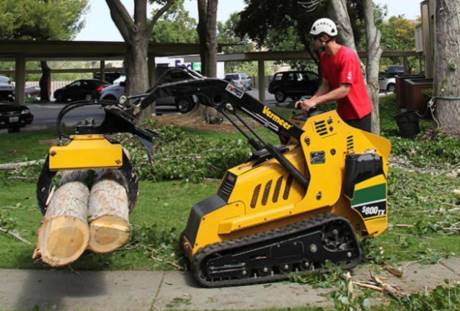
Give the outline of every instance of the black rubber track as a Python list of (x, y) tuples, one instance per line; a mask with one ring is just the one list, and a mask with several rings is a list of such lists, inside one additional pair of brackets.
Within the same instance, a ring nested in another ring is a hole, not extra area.
[[(353, 257), (347, 258), (346, 262), (341, 262), (339, 265), (345, 269), (351, 269), (362, 261), (362, 252), (351, 225), (347, 219), (330, 214), (321, 214), (316, 217), (283, 227), (233, 240), (223, 242), (210, 245), (198, 251), (191, 261), (191, 269), (194, 277), (201, 286), (206, 287), (220, 287), (246, 285), (272, 282), (287, 279), (293, 271), (286, 272), (282, 271), (269, 275), (253, 277), (249, 275), (245, 277), (239, 275), (234, 278), (222, 280), (211, 280), (205, 276), (207, 272), (202, 270), (206, 267), (206, 260), (223, 252), (227, 254), (233, 250), (237, 251), (245, 248), (250, 250), (251, 246), (267, 243), (267, 245), (274, 245), (300, 234), (317, 230), (335, 222), (341, 222), (349, 230), (348, 234), (351, 239), (349, 242), (353, 245)], [(325, 270), (321, 268), (327, 259), (327, 258), (320, 260), (321, 264), (316, 264), (315, 270), (302, 270), (302, 273), (309, 271), (321, 272)], [(311, 261), (311, 258), (303, 258), (307, 261)], [(313, 261), (318, 262), (318, 257)], [(282, 261), (277, 265), (283, 265)]]

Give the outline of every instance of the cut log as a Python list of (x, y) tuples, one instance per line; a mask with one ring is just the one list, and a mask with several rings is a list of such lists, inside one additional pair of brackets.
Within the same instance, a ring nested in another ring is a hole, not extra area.
[(91, 189), (89, 201), (89, 207), (88, 211), (90, 222), (90, 238), (88, 248), (94, 252), (99, 253), (106, 253), (114, 251), (125, 244), (129, 240), (130, 236), (131, 230), (128, 218), (129, 212), (129, 205), (127, 192), (124, 186), (120, 184), (120, 180), (116, 175), (116, 170), (108, 173), (95, 183)]
[(61, 184), (54, 193), (47, 208), (42, 224), (38, 230), (37, 248), (34, 253), (33, 258), (41, 257), (42, 261), (53, 267), (63, 266), (71, 263), (80, 257), (87, 247), (89, 239), (89, 229), (87, 221), (87, 209), (89, 194), (89, 189), (82, 181), (85, 171), (64, 171), (61, 181)]

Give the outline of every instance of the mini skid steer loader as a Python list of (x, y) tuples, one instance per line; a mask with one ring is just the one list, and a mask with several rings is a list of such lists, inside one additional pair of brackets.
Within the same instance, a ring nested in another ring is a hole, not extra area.
[[(203, 287), (217, 287), (261, 283), (284, 279), (292, 272), (323, 270), (328, 261), (346, 268), (352, 268), (362, 260), (362, 252), (357, 236), (377, 236), (387, 229), (387, 207), (386, 202), (388, 162), (391, 146), (389, 141), (379, 136), (350, 127), (333, 111), (309, 115), (302, 125), (287, 120), (236, 86), (223, 80), (206, 78), (194, 72), (183, 69), (189, 77), (184, 81), (158, 84), (145, 94), (130, 98), (123, 106), (119, 104), (106, 107), (106, 119), (100, 128), (81, 128), (80, 133), (102, 134), (110, 132), (127, 131), (140, 136), (143, 141), (151, 141), (153, 135), (134, 126), (127, 110), (141, 111), (161, 97), (174, 96), (178, 97), (197, 96), (201, 104), (215, 108), (244, 135), (253, 149), (253, 155), (247, 162), (228, 169), (216, 194), (194, 205), (191, 210), (188, 221), (180, 239), (180, 246), (188, 259), (194, 277)], [(275, 146), (263, 140), (241, 115), (249, 117), (288, 141), (285, 145)], [(117, 163), (129, 162), (124, 157)], [(103, 140), (106, 136), (97, 136)]]

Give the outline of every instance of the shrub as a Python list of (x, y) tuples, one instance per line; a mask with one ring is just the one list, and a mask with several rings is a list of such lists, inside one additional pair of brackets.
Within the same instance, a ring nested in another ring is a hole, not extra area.
[(148, 162), (148, 158), (142, 146), (134, 138), (128, 138), (122, 144), (129, 150), (133, 164), (141, 179), (154, 180), (152, 181), (173, 180), (180, 179), (195, 182), (201, 181), (205, 178), (221, 178), (227, 169), (248, 160), (250, 153), (250, 149), (246, 143), (241, 139), (233, 139), (223, 138), (219, 140), (204, 139), (196, 135), (191, 135), (182, 129), (172, 126), (162, 126), (154, 129), (159, 135), (156, 140), (153, 148), (154, 160), (152, 164)]

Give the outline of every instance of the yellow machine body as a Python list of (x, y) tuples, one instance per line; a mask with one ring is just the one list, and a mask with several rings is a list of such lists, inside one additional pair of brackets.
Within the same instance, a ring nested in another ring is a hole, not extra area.
[(112, 143), (106, 139), (104, 135), (96, 134), (89, 135), (74, 135), (70, 136), (70, 141), (67, 145), (61, 146), (52, 146), (49, 151), (49, 170), (53, 171), (69, 169), (109, 168), (120, 168), (123, 164), (122, 146), (117, 143)]
[[(325, 212), (348, 218), (356, 233), (374, 236), (380, 234), (386, 230), (388, 224), (386, 204), (386, 178), (388, 170), (388, 159), (391, 148), (389, 141), (379, 136), (350, 127), (333, 111), (308, 118), (303, 127), (304, 133), (299, 144), (291, 145), (284, 155), (309, 180), (307, 189), (298, 184), (274, 158), (258, 163), (248, 162), (229, 169), (216, 196), (211, 197), (199, 203), (192, 209), (183, 240), (183, 248), (190, 259), (201, 249), (206, 246), (292, 224)], [(379, 156), (382, 160), (382, 169), (380, 173), (352, 185), (352, 192), (346, 195), (344, 191), (345, 167), (347, 155), (370, 154)]]

